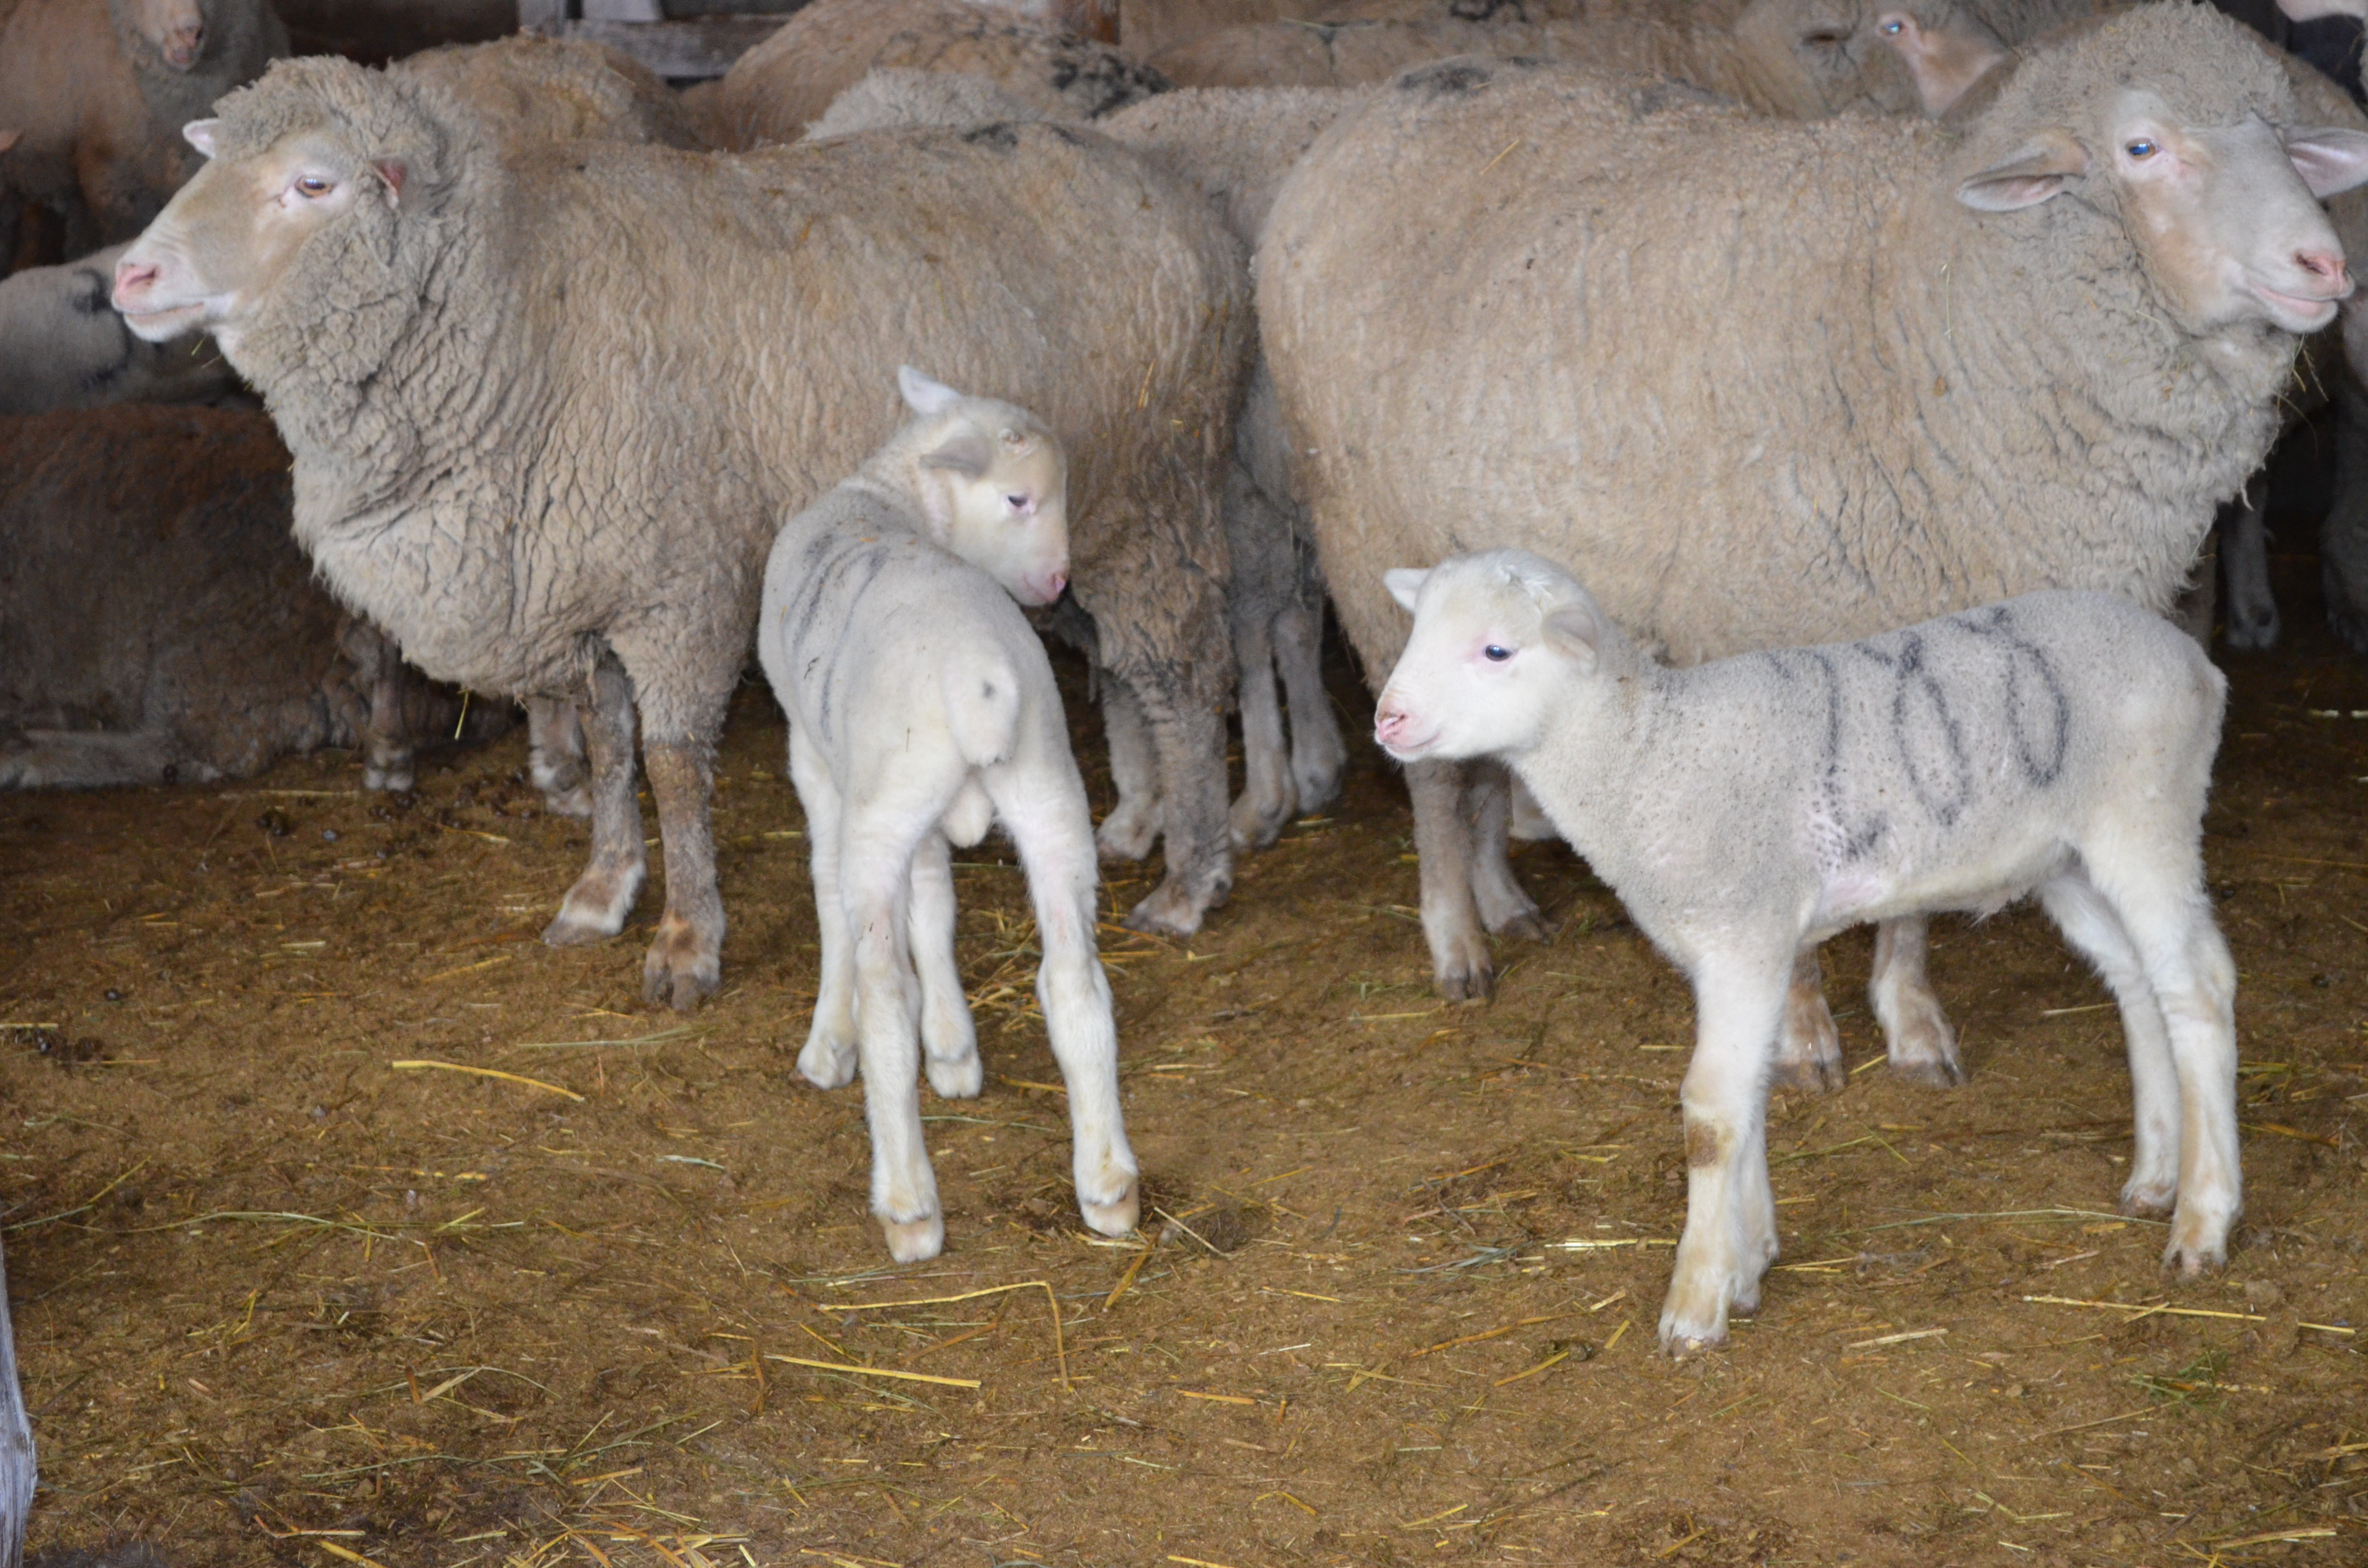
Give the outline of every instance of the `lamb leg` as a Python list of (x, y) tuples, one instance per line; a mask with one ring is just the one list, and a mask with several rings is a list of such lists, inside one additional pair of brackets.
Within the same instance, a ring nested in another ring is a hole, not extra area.
[(1889, 1071), (1909, 1081), (1938, 1089), (1962, 1085), (1968, 1076), (1958, 1053), (1954, 1034), (1930, 983), (1926, 970), (1928, 917), (1918, 915), (1879, 923), (1869, 987), (1869, 1000), (1885, 1032)]
[(1483, 930), (1470, 872), (1474, 851), (1473, 827), (1463, 810), (1466, 767), (1459, 762), (1421, 761), (1405, 769), (1412, 803), (1420, 888), (1421, 923), (1433, 957), (1436, 984), (1449, 1002), (1491, 999), (1495, 986), (1494, 965)]
[(592, 855), (586, 869), (566, 895), (559, 914), (543, 933), (542, 940), (552, 946), (584, 945), (607, 939), (621, 931), (646, 876), (646, 855), (636, 796), (634, 756), (635, 720), (632, 682), (613, 653), (603, 649), (589, 672), (584, 730), (592, 775)]

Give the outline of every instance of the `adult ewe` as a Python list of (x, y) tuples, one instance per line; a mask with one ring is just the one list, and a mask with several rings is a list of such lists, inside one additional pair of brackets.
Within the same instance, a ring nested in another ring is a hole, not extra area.
[[(1918, 83), (1887, 37), (1901, 28), (1934, 28), (1969, 40), (1962, 47), (1927, 51), (1937, 58), (1966, 52), (1985, 62), (2000, 53), (1994, 37), (1947, 0), (1681, 0), (1668, 5), (1612, 5), (1573, 17), (1525, 22), (1499, 14), (1484, 22), (1449, 15), (1417, 21), (1347, 22), (1316, 26), (1285, 21), (1221, 32), (1153, 56), (1152, 66), (1182, 86), (1349, 85), (1376, 83), (1408, 66), (1461, 53), (1549, 58), (1610, 70), (1668, 75), (1721, 94), (1763, 112), (1806, 119), (1859, 108), (1902, 113), (1920, 107)], [(1959, 61), (1955, 69), (1969, 82), (1980, 70)]]
[[(1793, 125), (1702, 107), (1645, 112), (1625, 89), (1577, 72), (1464, 61), (1413, 71), (1315, 144), (1279, 197), (1260, 255), (1259, 318), (1342, 626), (1375, 679), (1395, 660), (1405, 624), (1378, 581), (1382, 567), (1498, 543), (1567, 561), (1617, 621), (1681, 661), (1864, 633), (2045, 586), (2112, 589), (2161, 609), (2181, 585), (2219, 500), (2234, 493), (2265, 451), (2300, 335), (2324, 325), (2351, 288), (2340, 249), (2314, 198), (2368, 178), (2368, 136), (2301, 130), (2285, 74), (2233, 22), (2173, 4), (2136, 9), (2032, 54), (1971, 128), (1854, 119)], [(1486, 995), (1494, 981), (1482, 929), (1535, 929), (1535, 910), (1505, 863), (1501, 781), (1455, 763), (1411, 768), (1426, 933), (1447, 995)], [(1902, 1011), (1929, 998), (1914, 927), (1876, 995), (1898, 1062), (1944, 1081), (1958, 1072), (1943, 1022)], [(1811, 1051), (1797, 1019), (1786, 1070), (1798, 1082), (1829, 1082), (1831, 1037)]]
[[(265, 416), (243, 411), (129, 406), (0, 420), (0, 788), (82, 788), (203, 781), (250, 775), (281, 756), (328, 746), (365, 746), (373, 770), (408, 769), (410, 733), (450, 733), (460, 705), (452, 693), (400, 679), (376, 636), (343, 614), (290, 539), (289, 456)], [(507, 727), (507, 705), (476, 703), (468, 710), (479, 736)]]
[(265, 394), (295, 458), (297, 537), (339, 595), (393, 634), (423, 670), (485, 692), (583, 694), (594, 781), (592, 861), (544, 935), (553, 944), (598, 941), (620, 931), (646, 872), (632, 756), (637, 709), (666, 857), (666, 905), (644, 967), (644, 993), (686, 1009), (718, 985), (723, 922), (709, 824), (712, 749), (749, 647), (765, 553), (778, 524), (857, 465), (894, 427), (893, 371), (911, 358), (1039, 410), (1074, 455), (1073, 595), (1090, 617), (1110, 702), (1148, 722), (1167, 795), (1167, 878), (1130, 916), (1144, 928), (1187, 933), (1231, 881), (1224, 829), (1224, 554), (1215, 505), (1247, 345), (1239, 250), (1197, 197), (1095, 135), (1038, 125), (978, 135), (891, 131), (723, 159), (612, 142), (501, 147), (478, 113), (435, 85), (315, 59), (284, 63), (191, 134), (217, 154), (119, 265), (114, 301), (144, 336), (209, 326), (233, 366)]
[(17, 256), (19, 222), (46, 214), (62, 225), (28, 248), (35, 262), (58, 262), (134, 236), (197, 165), (178, 133), (184, 124), (203, 115), (217, 97), (257, 75), (270, 60), (288, 53), (288, 35), (266, 0), (18, 0), (0, 17), (0, 125), (23, 134), (0, 161), (0, 268)]
[(719, 82), (686, 93), (686, 102), (712, 145), (736, 150), (796, 141), (840, 93), (874, 68), (905, 68), (982, 75), (1047, 116), (1087, 120), (1167, 88), (1167, 81), (1112, 46), (1016, 13), (1012, 6), (966, 0), (817, 0), (739, 59)]

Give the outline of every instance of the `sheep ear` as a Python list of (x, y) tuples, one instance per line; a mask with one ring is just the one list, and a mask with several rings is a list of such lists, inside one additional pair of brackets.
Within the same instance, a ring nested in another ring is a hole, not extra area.
[(909, 408), (916, 415), (932, 415), (944, 412), (963, 395), (951, 388), (934, 381), (909, 366), (900, 366), (897, 380), (900, 392)]
[(2368, 133), (2330, 126), (2295, 132), (2287, 136), (2285, 143), (2290, 159), (2315, 198), (2324, 199), (2368, 183)]
[(384, 184), (389, 207), (399, 209), (402, 193), (408, 176), (407, 164), (404, 160), (389, 157), (375, 161), (372, 166)]
[(2090, 166), (2088, 153), (2070, 134), (2059, 129), (2041, 132), (2006, 161), (1973, 176), (1960, 185), (1957, 194), (1959, 201), (1974, 210), (1991, 212), (2012, 212), (2039, 205), (2059, 193), (2066, 180), (2084, 176)]
[(1582, 670), (1591, 673), (1598, 665), (1602, 629), (1597, 611), (1586, 603), (1574, 600), (1558, 604), (1545, 614), (1543, 624), (1547, 640), (1579, 664)]
[(220, 121), (216, 119), (206, 119), (187, 123), (182, 130), (183, 138), (196, 150), (210, 159), (216, 154), (216, 136)]
[(1420, 589), (1429, 574), (1427, 569), (1398, 568), (1385, 571), (1383, 577), (1385, 585), (1395, 599), (1410, 613), (1416, 610)]
[(951, 471), (967, 479), (976, 479), (985, 473), (995, 459), (992, 445), (985, 435), (973, 428), (963, 428), (954, 433), (941, 445), (919, 460), (925, 469)]

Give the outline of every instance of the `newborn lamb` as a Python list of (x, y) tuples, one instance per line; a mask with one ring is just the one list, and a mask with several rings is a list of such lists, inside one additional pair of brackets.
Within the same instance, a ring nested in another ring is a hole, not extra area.
[(768, 562), (758, 628), (758, 655), (790, 722), (789, 768), (807, 816), (822, 949), (821, 987), (800, 1071), (824, 1089), (847, 1084), (860, 1060), (873, 1154), (871, 1203), (898, 1262), (933, 1258), (943, 1249), (943, 1216), (922, 1135), (916, 1074), (924, 1051), (931, 1087), (947, 1097), (976, 1096), (983, 1085), (974, 1033), (956, 962), (949, 843), (972, 846), (999, 819), (1014, 839), (1030, 881), (1042, 954), (1037, 993), (1071, 1105), (1076, 1191), (1087, 1223), (1106, 1235), (1124, 1234), (1138, 1218), (1137, 1165), (1121, 1125), (1111, 997), (1095, 947), (1097, 856), (1089, 811), (1051, 669), (1037, 635), (1015, 603), (1052, 604), (1066, 583), (1066, 457), (1053, 433), (1022, 408), (956, 392), (905, 368), (898, 385), (916, 415), (853, 477), (783, 525)]
[(1495, 756), (1506, 762), (1660, 949), (1689, 974), (1698, 1004), (1697, 1046), (1681, 1090), (1689, 1176), (1688, 1215), (1660, 1324), (1662, 1344), (1677, 1353), (1724, 1340), (1729, 1309), (1752, 1311), (1777, 1244), (1763, 1126), (1769, 1077), (1795, 956), (1848, 926), (1950, 909), (1987, 915), (2032, 892), (2113, 992), (2123, 1017), (2134, 1087), (2136, 1135), (2124, 1212), (2173, 1212), (2164, 1265), (2189, 1276), (2220, 1265), (2241, 1199), (2235, 1105), (2234, 963), (2210, 914), (2200, 852), (2201, 821), (2222, 719), (2225, 682), (2189, 637), (2128, 600), (2094, 593), (2037, 593), (1850, 643), (1769, 652), (1670, 670), (1642, 653), (1565, 571), (1529, 552), (1497, 549), (1384, 576), (1416, 623), (1379, 704), (1375, 738), (1400, 762)]

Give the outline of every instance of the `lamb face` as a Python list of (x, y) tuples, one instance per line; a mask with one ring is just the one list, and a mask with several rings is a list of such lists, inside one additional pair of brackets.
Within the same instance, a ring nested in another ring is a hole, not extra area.
[(921, 449), (914, 479), (928, 531), (938, 544), (989, 574), (1023, 606), (1046, 606), (1058, 600), (1067, 582), (1066, 452), (1049, 428), (1025, 409), (989, 398), (969, 397), (904, 365), (898, 371), (899, 392), (913, 413), (935, 423), (919, 431)]
[(2352, 289), (2342, 247), (2318, 202), (2368, 181), (2368, 134), (2338, 128), (2296, 128), (2296, 105), (2282, 74), (2254, 49), (2231, 62), (2228, 88), (2200, 108), (2174, 65), (2138, 59), (2126, 81), (2147, 83), (2078, 95), (2072, 84), (2098, 78), (2096, 56), (2117, 41), (2099, 33), (2027, 62), (1969, 137), (1957, 199), (1976, 211), (2009, 214), (2037, 208), (2066, 192), (2119, 220), (2147, 276), (2182, 331), (2197, 336), (2224, 335), (2252, 323), (2299, 335), (2327, 325)]
[(1921, 8), (1886, 8), (1876, 17), (1874, 30), (1883, 42), (1900, 57), (1914, 80), (1924, 114), (1934, 117), (1945, 114), (1975, 84), (2007, 59), (2007, 50), (1996, 34), (1972, 15), (1945, 0), (1929, 0)]
[(1545, 562), (1519, 551), (1498, 551), (1454, 559), (1433, 570), (1395, 569), (1383, 574), (1391, 594), (1416, 616), (1414, 628), (1382, 695), (1376, 712), (1375, 739), (1398, 762), (1458, 759), (1522, 751), (1536, 742), (1550, 704), (1567, 703), (1574, 684), (1586, 681), (1599, 670), (1601, 616), (1585, 592)]
[(185, 128), (186, 139), (210, 160), (117, 263), (112, 301), (135, 334), (154, 343), (193, 330), (211, 330), (234, 362), (239, 337), (295, 267), (308, 242), (336, 226), (351, 226), (382, 253), (391, 247), (393, 219), (409, 170), (404, 159), (382, 153), (374, 158), (351, 129), (324, 123), (298, 128), (251, 152), (228, 149), (220, 120), (200, 120)]
[[(1915, 27), (1914, 11), (1936, 11), (1939, 0), (1920, 0), (1913, 9), (1905, 5), (1880, 6), (1870, 0), (1756, 0), (1735, 20), (1732, 29), (1744, 74), (1767, 106), (1790, 117), (1811, 119), (1855, 108), (1891, 113), (1912, 112), (1918, 108), (1922, 83), (1911, 62), (1896, 48), (1886, 25), (1901, 19)], [(1957, 30), (1977, 34), (1987, 30), (1966, 17), (1956, 22)]]

